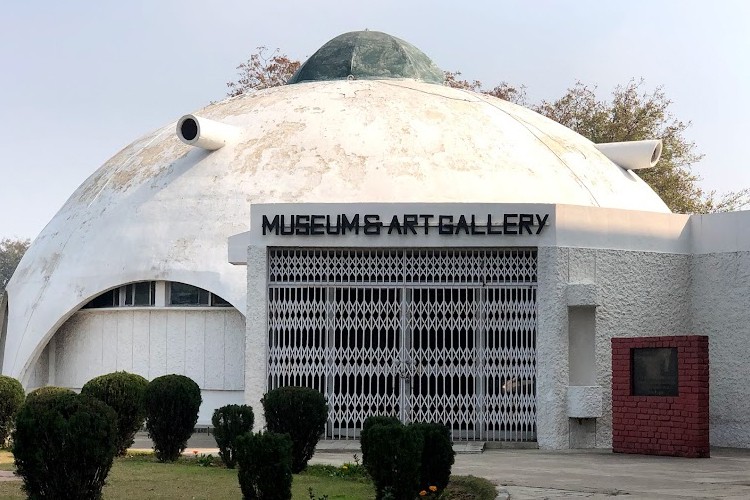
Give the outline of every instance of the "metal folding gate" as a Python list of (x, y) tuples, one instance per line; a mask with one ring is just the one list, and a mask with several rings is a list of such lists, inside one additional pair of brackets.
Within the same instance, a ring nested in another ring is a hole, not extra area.
[(328, 438), (356, 438), (365, 418), (374, 414), (394, 415), (405, 421), (441, 422), (451, 427), (455, 439), (530, 441), (536, 440), (536, 322), (537, 252), (533, 249), (349, 249), (278, 248), (269, 250), (268, 344), (269, 348), (268, 389), (290, 385), (312, 387), (326, 394), (329, 403)]

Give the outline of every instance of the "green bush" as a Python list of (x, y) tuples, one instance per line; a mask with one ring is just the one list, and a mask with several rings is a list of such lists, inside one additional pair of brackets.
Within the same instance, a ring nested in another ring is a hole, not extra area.
[(146, 415), (144, 401), (144, 396), (148, 381), (142, 376), (121, 371), (100, 376), (87, 382), (82, 388), (81, 393), (98, 399), (110, 406), (117, 414), (118, 435), (117, 444), (117, 454), (122, 457), (133, 443), (135, 434), (142, 426)]
[(199, 386), (191, 379), (182, 375), (171, 374), (155, 378), (148, 385), (145, 392), (145, 402), (147, 419), (146, 424), (149, 435), (153, 441), (156, 457), (161, 461), (175, 461), (184, 450), (197, 422), (198, 414), (202, 399)]
[(59, 391), (49, 391), (23, 404), (17, 415), (13, 439), (13, 451), (17, 473), (23, 480), (23, 487), (30, 499), (99, 499), (116, 451), (116, 413), (108, 406), (97, 399)]
[(26, 402), (34, 401), (38, 399), (46, 399), (50, 397), (55, 397), (61, 394), (77, 394), (72, 390), (67, 388), (55, 386), (45, 386), (33, 390), (28, 393), (26, 397)]
[(292, 473), (299, 473), (306, 467), (324, 430), (328, 415), (328, 409), (325, 397), (317, 390), (301, 387), (282, 387), (268, 392), (262, 399), (267, 428), (270, 432), (290, 435), (293, 444), (292, 457)]
[(254, 434), (248, 432), (237, 439), (238, 478), (244, 500), (291, 500), (292, 470), (291, 472), (293, 442), (288, 435), (269, 432)]
[(0, 375), (0, 447), (4, 446), (11, 432), (15, 415), (24, 401), (25, 396), (25, 392), (19, 381), (11, 377)]
[(251, 407), (246, 405), (227, 405), (215, 410), (212, 417), (212, 422), (214, 429), (214, 436), (219, 449), (219, 455), (228, 468), (233, 469), (236, 463), (236, 456), (237, 438), (242, 435), (251, 431), (254, 423), (254, 415)]
[(417, 497), (419, 491), (420, 469), (423, 444), (421, 432), (413, 426), (404, 426), (400, 422), (386, 421), (380, 420), (363, 427), (361, 443), (363, 454), (363, 464), (372, 478), (376, 491), (376, 500), (381, 500), (386, 498), (396, 500), (412, 500)]
[(415, 423), (410, 426), (422, 435), (423, 446), (421, 456), (420, 482), (419, 489), (429, 491), (430, 486), (438, 487), (438, 492), (443, 492), (447, 486), (450, 479), (451, 470), (455, 457), (455, 453), (452, 446), (451, 433), (450, 429), (441, 424), (431, 423)]
[(375, 416), (371, 416), (365, 419), (363, 423), (362, 430), (360, 434), (360, 447), (362, 451), (362, 460), (363, 464), (367, 462), (369, 457), (367, 455), (368, 451), (370, 448), (368, 440), (369, 435), (367, 431), (370, 426), (377, 424), (394, 425), (400, 425), (400, 420), (394, 416), (376, 415)]

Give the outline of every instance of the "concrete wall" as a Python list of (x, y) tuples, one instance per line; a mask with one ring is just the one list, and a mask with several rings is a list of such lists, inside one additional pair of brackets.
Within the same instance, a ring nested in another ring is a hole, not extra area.
[(750, 363), (750, 264), (750, 251), (735, 252), (719, 252), (692, 256), (691, 266), (692, 280), (690, 288), (693, 319), (693, 333), (709, 335), (710, 369), (710, 437), (712, 446), (741, 447), (750, 447)]
[[(610, 448), (612, 441), (611, 400), (611, 338), (625, 336), (683, 335), (691, 332), (690, 295), (690, 255), (652, 252), (552, 247), (539, 249), (539, 326), (537, 347), (538, 355), (538, 441), (541, 448)], [(598, 418), (569, 418), (565, 397), (568, 385), (578, 384), (583, 379), (588, 385), (592, 379), (601, 389), (602, 416)], [(570, 350), (571, 327), (580, 323), (569, 319), (583, 308), (592, 310), (595, 326), (594, 361), (582, 358), (591, 354), (591, 345), (577, 353)], [(584, 304), (570, 292), (581, 288), (595, 290), (589, 304)], [(569, 362), (577, 359), (582, 364), (571, 369)], [(594, 374), (583, 374), (582, 370), (595, 370)]]
[(81, 310), (73, 315), (58, 331), (45, 349), (33, 372), (34, 386), (49, 384), (67, 387), (79, 390), (85, 382), (98, 375), (123, 370), (141, 375), (150, 380), (161, 375), (174, 373), (189, 376), (202, 388), (204, 401), (199, 418), (199, 424), (209, 424), (213, 408), (226, 404), (242, 402), (244, 392), (245, 320), (236, 309), (202, 308), (123, 308), (105, 310), (97, 309)]

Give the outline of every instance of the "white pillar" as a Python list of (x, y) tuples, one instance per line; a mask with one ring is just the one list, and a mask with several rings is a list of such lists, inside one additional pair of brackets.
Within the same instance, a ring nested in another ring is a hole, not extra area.
[(267, 275), (267, 247), (249, 246), (247, 252), (247, 294), (246, 317), (245, 366), (245, 403), (253, 408), (255, 419), (254, 430), (261, 430), (265, 428), (265, 419), (260, 401), (267, 389), (267, 365), (268, 361), (267, 322), (267, 294), (268, 290)]

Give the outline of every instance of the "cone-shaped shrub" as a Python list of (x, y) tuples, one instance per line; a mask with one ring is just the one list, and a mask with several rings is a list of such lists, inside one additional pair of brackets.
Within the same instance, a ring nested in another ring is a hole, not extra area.
[(144, 401), (144, 396), (148, 381), (142, 376), (121, 371), (100, 376), (87, 382), (82, 388), (81, 393), (99, 399), (114, 409), (117, 414), (118, 433), (117, 448), (117, 455), (124, 455), (133, 442), (135, 434), (142, 426), (146, 415)]
[(328, 414), (326, 399), (321, 393), (313, 389), (301, 387), (282, 387), (268, 392), (262, 399), (267, 428), (270, 432), (290, 435), (293, 444), (292, 459), (292, 473), (298, 473), (304, 470), (313, 454), (320, 437), (324, 430)]
[(13, 427), (14, 418), (25, 398), (25, 392), (19, 381), (11, 377), (0, 375), (0, 447), (4, 446), (8, 437)]
[(184, 450), (197, 422), (198, 414), (202, 399), (199, 386), (190, 378), (182, 375), (171, 374), (155, 378), (148, 385), (145, 392), (145, 399), (147, 419), (146, 427), (153, 442), (156, 456), (160, 461), (175, 461)]
[(291, 492), (292, 478), (291, 466), (292, 460), (292, 441), (288, 435), (269, 432), (255, 434), (249, 433), (239, 436), (237, 444), (238, 478), (244, 500), (288, 500), (292, 498)]
[(251, 431), (254, 423), (254, 415), (251, 407), (246, 405), (227, 405), (215, 410), (212, 419), (212, 424), (214, 428), (214, 435), (219, 451), (219, 455), (228, 468), (233, 469), (236, 463), (236, 459), (237, 439), (242, 435)]
[(23, 480), (23, 487), (30, 499), (99, 499), (116, 451), (116, 414), (110, 407), (97, 399), (60, 391), (48, 392), (26, 401), (17, 414), (16, 427), (13, 433), (13, 451), (17, 473)]

